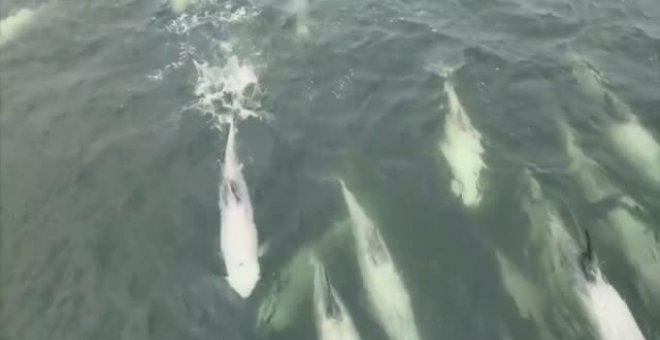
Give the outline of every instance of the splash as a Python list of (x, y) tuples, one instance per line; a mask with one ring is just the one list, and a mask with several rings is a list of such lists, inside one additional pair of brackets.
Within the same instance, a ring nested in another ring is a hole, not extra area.
[(360, 270), (369, 301), (377, 320), (381, 325), (390, 339), (395, 340), (419, 340), (418, 330), (416, 325), (409, 295), (401, 278), (389, 251), (378, 229), (366, 214), (353, 195), (341, 180), (342, 191), (350, 216)]
[(445, 85), (445, 89), (448, 101), (449, 111), (446, 116), (444, 131), (445, 133), (444, 139), (440, 144), (440, 148), (449, 165), (454, 178), (451, 185), (453, 193), (461, 199), (466, 206), (476, 206), (481, 202), (480, 175), (485, 166), (483, 159), (484, 148), (481, 143), (481, 135), (472, 124), (456, 93), (453, 83), (448, 80)]
[(204, 62), (193, 62), (197, 70), (198, 79), (195, 88), (195, 95), (199, 98), (193, 107), (213, 117), (218, 125), (229, 123), (235, 116), (242, 120), (248, 117), (260, 117), (257, 111), (259, 107), (258, 97), (260, 93), (257, 77), (252, 67), (245, 63), (241, 63), (236, 56), (230, 56), (223, 66), (214, 66)]
[(179, 54), (177, 60), (171, 61), (163, 67), (148, 74), (147, 78), (153, 81), (161, 81), (167, 76), (184, 66), (197, 63), (198, 64), (218, 65), (227, 61), (229, 57), (233, 55), (232, 30), (234, 25), (241, 24), (252, 18), (258, 14), (255, 8), (248, 6), (238, 6), (230, 2), (224, 2), (222, 6), (214, 2), (201, 0), (170, 0), (173, 11), (179, 15), (169, 21), (165, 27), (167, 31), (181, 39), (178, 44)]
[(0, 21), (0, 47), (13, 40), (19, 36), (30, 24), (33, 20), (35, 15), (35, 10), (26, 8), (18, 11), (12, 15), (5, 18)]
[[(245, 7), (232, 8), (231, 3), (226, 3), (225, 8), (220, 11), (213, 11), (207, 10), (188, 13), (182, 13), (165, 27), (170, 32), (178, 35), (187, 36), (203, 31), (205, 32), (208, 28), (222, 31), (227, 30), (229, 25), (242, 22), (255, 16), (257, 13)], [(172, 0), (174, 5), (175, 2), (183, 4), (187, 7), (190, 1), (184, 0)], [(186, 11), (184, 8), (181, 12)]]

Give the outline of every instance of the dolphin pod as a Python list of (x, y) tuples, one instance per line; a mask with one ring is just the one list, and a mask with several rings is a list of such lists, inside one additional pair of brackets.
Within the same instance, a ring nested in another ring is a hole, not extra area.
[(395, 340), (418, 340), (419, 336), (413, 313), (409, 295), (394, 263), (391, 255), (378, 229), (370, 219), (343, 181), (340, 181), (344, 198), (349, 211), (359, 267), (363, 282), (372, 311), (390, 339)]
[(252, 207), (246, 182), (242, 174), (242, 166), (239, 162), (236, 152), (235, 141), (237, 130), (233, 120), (229, 127), (228, 141), (226, 146), (222, 174), (222, 180), (219, 192), (219, 204), (221, 212), (220, 244), (222, 256), (224, 260), (227, 273), (227, 280), (232, 288), (243, 298), (247, 298), (252, 292), (260, 278), (260, 268), (258, 260), (258, 239), (256, 227), (254, 223)]
[[(524, 175), (528, 185), (521, 206), (531, 224), (529, 240), (538, 256), (538, 275), (528, 276), (503, 252), (496, 250), (495, 254), (503, 282), (522, 316), (533, 321), (545, 338), (582, 338), (588, 333), (602, 340), (645, 340), (644, 336), (624, 298), (608, 280), (599, 266), (589, 232), (584, 231), (584, 248), (567, 228), (558, 210), (544, 197), (541, 185), (527, 170)], [(639, 205), (612, 181), (605, 170), (582, 150), (571, 126), (565, 120), (559, 120), (559, 128), (569, 162), (568, 173), (592, 206), (602, 213), (607, 230), (617, 237), (609, 239), (620, 249), (640, 279), (636, 283), (644, 302), (653, 304), (660, 300), (660, 249), (654, 237), (652, 228), (631, 211)], [(340, 178), (341, 195), (347, 208), (351, 241), (341, 238), (353, 247), (365, 296), (373, 318), (390, 340), (419, 340), (420, 336), (408, 290), (380, 230), (345, 183)], [(225, 152), (219, 203), (222, 212), (221, 227), (221, 249), (227, 271), (227, 282), (243, 298), (249, 297), (260, 279), (258, 255), (258, 239), (248, 190), (235, 149), (237, 130), (232, 120)], [(358, 329), (322, 261), (316, 256), (317, 251), (306, 246), (291, 262), (289, 288), (270, 294), (274, 304), (288, 304), (269, 316), (266, 322), (277, 331), (290, 326), (306, 302), (313, 306), (317, 334), (320, 340), (360, 339)], [(485, 166), (480, 132), (473, 126), (457, 94), (452, 81), (448, 80), (445, 85), (448, 107), (440, 149), (452, 173), (452, 192), (469, 208), (477, 207), (482, 199), (481, 176)], [(650, 132), (643, 128), (635, 116), (630, 113), (623, 122), (615, 122), (607, 128), (613, 145), (637, 170), (652, 169), (645, 177), (653, 179), (654, 153), (660, 153), (660, 148)], [(599, 78), (583, 71), (576, 72), (592, 93), (602, 93), (622, 111), (623, 103), (610, 92), (602, 88)], [(630, 147), (634, 144), (641, 144), (645, 151)]]

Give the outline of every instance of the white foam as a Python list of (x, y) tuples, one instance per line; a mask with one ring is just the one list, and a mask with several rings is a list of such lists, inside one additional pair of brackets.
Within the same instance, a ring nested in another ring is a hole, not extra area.
[(643, 340), (645, 339), (636, 322), (628, 306), (615, 289), (598, 273), (596, 281), (587, 283), (583, 292), (580, 296), (583, 303), (601, 340)]
[(228, 123), (235, 116), (241, 119), (254, 116), (259, 117), (255, 110), (260, 104), (254, 99), (259, 92), (258, 79), (253, 69), (249, 64), (240, 62), (236, 56), (230, 56), (223, 66), (214, 66), (204, 62), (194, 62), (199, 77), (195, 89), (198, 100), (193, 106), (206, 114), (213, 116), (218, 124)]
[(257, 231), (253, 218), (253, 212), (247, 185), (242, 174), (242, 166), (239, 162), (236, 154), (235, 143), (236, 127), (231, 124), (226, 148), (222, 174), (222, 181), (219, 192), (219, 205), (221, 213), (220, 243), (222, 255), (226, 266), (228, 282), (237, 293), (244, 298), (248, 297), (252, 292), (260, 278), (260, 269), (258, 261), (258, 240)]
[(477, 206), (481, 200), (480, 175), (485, 166), (483, 159), (484, 148), (481, 143), (481, 134), (473, 126), (458, 97), (451, 81), (446, 81), (445, 88), (448, 101), (449, 111), (446, 116), (444, 130), (445, 134), (444, 139), (440, 144), (440, 148), (449, 165), (454, 178), (451, 185), (453, 193), (461, 198), (466, 206)]
[(650, 180), (655, 184), (660, 186), (660, 146), (651, 133), (640, 124), (639, 120), (633, 117), (629, 117), (629, 121), (613, 124), (610, 130), (610, 137), (616, 149), (641, 175)]
[(372, 310), (387, 335), (393, 340), (418, 340), (419, 336), (409, 295), (394, 263), (390, 253), (379, 231), (370, 219), (352, 194), (341, 180), (343, 196), (349, 211), (360, 270), (363, 281)]
[[(196, 60), (205, 60), (209, 57), (199, 55), (198, 51), (206, 51), (210, 48), (218, 50), (213, 55), (232, 56), (231, 29), (234, 24), (239, 24), (259, 14), (254, 8), (243, 6), (237, 7), (231, 2), (226, 2), (223, 9), (211, 10), (202, 10), (205, 1), (197, 0), (170, 0), (173, 11), (179, 15), (168, 23), (166, 27), (168, 32), (182, 37), (183, 41), (179, 46), (180, 51), (177, 60), (169, 63), (164, 67), (153, 72), (147, 76), (150, 80), (161, 81), (167, 75), (173, 71)], [(216, 65), (215, 59), (207, 64)], [(192, 40), (196, 44), (190, 44)], [(197, 62), (202, 65), (205, 62)]]
[(172, 4), (176, 3), (180, 3), (178, 6), (185, 4), (181, 14), (166, 26), (168, 31), (179, 35), (187, 35), (192, 33), (199, 28), (210, 27), (217, 29), (225, 28), (226, 25), (241, 22), (255, 16), (256, 12), (251, 11), (246, 7), (240, 7), (235, 9), (231, 9), (231, 4), (227, 3), (225, 10), (216, 12), (205, 11), (189, 13), (183, 12), (189, 4), (189, 0), (172, 0)]
[(32, 22), (35, 15), (35, 10), (26, 8), (18, 11), (12, 15), (0, 20), (0, 47), (18, 37), (30, 24)]
[(319, 334), (319, 340), (359, 340), (360, 338), (353, 321), (343, 301), (335, 289), (330, 282), (323, 265), (315, 258), (311, 258), (315, 268), (314, 281), (314, 301), (317, 331)]

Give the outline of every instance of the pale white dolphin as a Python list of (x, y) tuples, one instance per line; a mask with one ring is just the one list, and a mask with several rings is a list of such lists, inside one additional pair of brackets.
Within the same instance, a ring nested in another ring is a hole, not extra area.
[(34, 9), (24, 8), (7, 17), (0, 20), (0, 48), (17, 37), (33, 22), (36, 10)]
[(595, 281), (586, 285), (585, 292), (581, 296), (582, 301), (589, 312), (594, 326), (601, 340), (645, 340), (645, 339), (626, 303), (614, 288), (605, 280), (601, 276)]
[(353, 321), (344, 303), (331, 283), (324, 266), (313, 254), (310, 259), (314, 267), (314, 301), (316, 325), (317, 330), (320, 340), (359, 340), (360, 338)]
[(591, 246), (589, 234), (585, 232), (587, 245), (585, 251), (580, 258), (583, 281), (582, 289), (580, 289), (580, 299), (588, 313), (594, 327), (601, 340), (646, 340), (627, 304), (612, 285), (609, 284), (601, 272), (595, 257)]
[(232, 287), (241, 297), (246, 298), (251, 294), (260, 277), (260, 267), (258, 261), (259, 254), (257, 230), (253, 220), (253, 211), (246, 182), (242, 174), (242, 167), (237, 158), (235, 146), (235, 138), (237, 131), (232, 120), (229, 129), (228, 140), (226, 145), (222, 175), (222, 181), (219, 192), (219, 203), (221, 215), (220, 245), (227, 272), (227, 280)]
[(347, 187), (340, 179), (343, 195), (349, 211), (356, 248), (358, 263), (368, 299), (377, 320), (381, 325), (390, 339), (395, 340), (418, 340), (419, 336), (409, 295), (394, 263), (390, 253), (378, 229), (373, 223)]
[(618, 153), (645, 178), (653, 183), (656, 187), (660, 188), (660, 145), (648, 129), (644, 128), (637, 117), (632, 114), (627, 117), (626, 121), (616, 123), (611, 126), (610, 131), (610, 137)]
[(643, 178), (651, 182), (656, 188), (660, 188), (660, 144), (651, 131), (645, 127), (626, 102), (606, 87), (606, 83), (602, 76), (597, 72), (586, 58), (581, 56), (569, 56), (573, 64), (573, 73), (577, 80), (580, 87), (587, 95), (604, 109), (609, 106), (619, 117), (618, 121), (611, 122), (608, 128), (608, 136), (619, 155)]
[(448, 111), (445, 118), (444, 133), (444, 138), (440, 143), (440, 149), (448, 164), (453, 176), (451, 187), (453, 193), (460, 198), (466, 206), (477, 206), (481, 200), (481, 173), (486, 166), (483, 157), (484, 149), (481, 143), (481, 134), (472, 124), (469, 117), (459, 99), (453, 84), (449, 78), (444, 85), (448, 103)]

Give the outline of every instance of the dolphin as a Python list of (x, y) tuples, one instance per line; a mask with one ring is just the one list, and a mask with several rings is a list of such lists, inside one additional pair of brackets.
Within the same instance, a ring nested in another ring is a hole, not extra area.
[(627, 103), (616, 94), (609, 89), (603, 75), (599, 73), (591, 62), (585, 56), (570, 55), (569, 59), (573, 65), (572, 70), (582, 91), (592, 99), (612, 118), (607, 120), (608, 128), (608, 136), (616, 152), (635, 169), (640, 176), (656, 188), (660, 188), (660, 144), (652, 132), (644, 126), (638, 117)]
[(484, 149), (481, 142), (481, 134), (472, 124), (469, 117), (461, 103), (451, 80), (447, 80), (445, 84), (445, 91), (447, 98), (449, 111), (446, 115), (444, 129), (444, 138), (440, 143), (439, 147), (447, 162), (454, 178), (451, 183), (452, 192), (461, 199), (464, 205), (471, 207), (477, 206), (481, 200), (481, 173), (486, 167), (483, 157)]
[(312, 254), (310, 261), (314, 267), (314, 303), (315, 309), (316, 325), (320, 340), (359, 340), (360, 338), (353, 321), (344, 303), (332, 285), (330, 281), (326, 270), (322, 263)]
[(35, 9), (24, 8), (17, 11), (11, 15), (1, 19), (0, 22), (0, 49), (6, 44), (18, 37), (24, 30), (30, 26), (34, 19), (36, 11), (38, 11), (40, 7)]
[(247, 185), (242, 173), (242, 167), (237, 158), (235, 147), (235, 138), (237, 131), (233, 119), (230, 124), (228, 139), (225, 152), (221, 183), (219, 193), (219, 206), (221, 213), (220, 244), (221, 252), (225, 263), (228, 283), (241, 297), (247, 298), (252, 292), (260, 278), (259, 253), (257, 230), (253, 218), (253, 212)]
[(419, 336), (409, 295), (400, 276), (390, 253), (378, 229), (366, 214), (353, 195), (347, 188), (344, 182), (340, 180), (343, 195), (349, 211), (360, 271), (372, 311), (390, 339), (395, 340), (418, 340)]
[(584, 280), (583, 287), (580, 291), (580, 299), (588, 313), (594, 327), (601, 340), (645, 340), (645, 338), (625, 301), (611, 284), (608, 283), (598, 266), (591, 243), (591, 238), (586, 228), (584, 231), (586, 247), (579, 255), (580, 270)]

